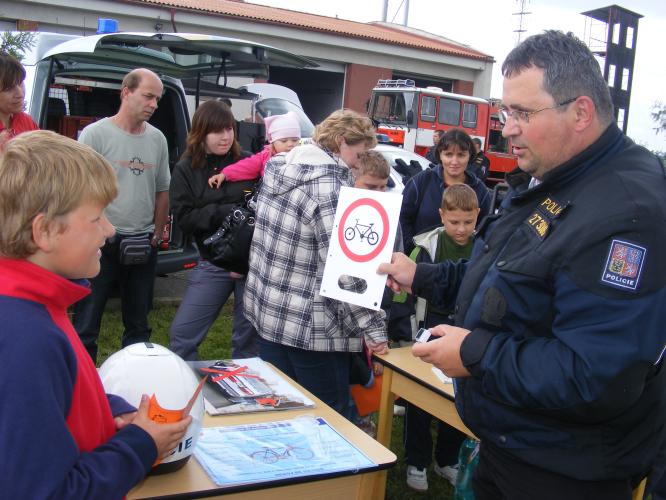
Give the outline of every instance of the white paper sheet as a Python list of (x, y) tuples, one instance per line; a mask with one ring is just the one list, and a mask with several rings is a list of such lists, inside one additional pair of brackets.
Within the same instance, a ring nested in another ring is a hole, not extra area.
[(432, 372), (437, 376), (440, 381), (446, 384), (451, 384), (453, 383), (453, 379), (447, 376), (438, 368), (434, 366), (432, 368)]

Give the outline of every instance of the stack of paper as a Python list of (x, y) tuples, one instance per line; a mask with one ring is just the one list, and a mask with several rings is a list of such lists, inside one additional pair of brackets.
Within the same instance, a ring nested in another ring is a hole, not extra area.
[(259, 358), (189, 362), (200, 377), (208, 375), (208, 381), (203, 389), (205, 409), (210, 415), (218, 415), (234, 413), (280, 410), (309, 407), (315, 407), (314, 403), (267, 364)]

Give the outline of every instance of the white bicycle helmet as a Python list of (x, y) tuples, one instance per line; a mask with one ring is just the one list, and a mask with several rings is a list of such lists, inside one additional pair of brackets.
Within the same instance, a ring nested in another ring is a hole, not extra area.
[[(147, 342), (130, 345), (110, 356), (99, 369), (99, 374), (106, 392), (120, 396), (128, 402), (138, 408), (142, 394), (146, 394), (150, 397), (154, 394), (159, 405), (166, 410), (179, 410), (185, 407), (197, 388), (199, 380), (192, 370), (183, 359), (165, 347)], [(203, 396), (200, 392), (190, 412), (192, 419), (184, 437), (172, 454), (153, 467), (151, 474), (162, 474), (180, 469), (190, 459), (199, 437), (204, 414)]]

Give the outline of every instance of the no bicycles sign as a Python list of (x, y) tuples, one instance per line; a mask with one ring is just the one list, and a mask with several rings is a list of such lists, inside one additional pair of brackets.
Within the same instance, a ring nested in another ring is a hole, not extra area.
[(340, 219), (338, 227), (338, 240), (344, 254), (354, 262), (368, 262), (381, 253), (386, 244), (390, 227), (387, 213), (380, 203), (374, 199), (365, 197), (355, 201), (346, 208)]
[(401, 195), (344, 187), (341, 190), (329, 245), (320, 294), (332, 298), (379, 311), (386, 278), (376, 273), (379, 263), (390, 261), (394, 245), (402, 199)]

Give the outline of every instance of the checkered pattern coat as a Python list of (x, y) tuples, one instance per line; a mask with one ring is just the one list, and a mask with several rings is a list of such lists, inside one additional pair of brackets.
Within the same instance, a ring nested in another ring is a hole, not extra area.
[(374, 342), (386, 342), (386, 330), (383, 311), (375, 311), (324, 297), (319, 294), (340, 188), (353, 185), (352, 174), (346, 165), (315, 145), (305, 145), (294, 149), (288, 154), (274, 156), (266, 166), (265, 174), (257, 205), (257, 220), (250, 255), (250, 267), (244, 295), (245, 315), (264, 339), (281, 344), (314, 351), (361, 351), (363, 334)]

